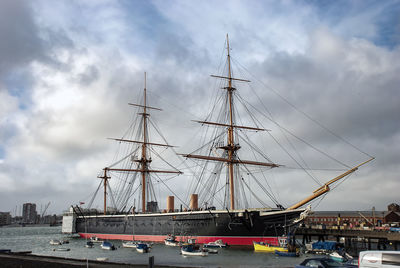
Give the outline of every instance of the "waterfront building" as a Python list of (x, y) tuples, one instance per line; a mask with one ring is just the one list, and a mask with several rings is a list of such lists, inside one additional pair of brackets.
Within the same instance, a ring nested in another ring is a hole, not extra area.
[(388, 205), (388, 211), (399, 212), (400, 212), (400, 207), (399, 205), (395, 203), (392, 203)]
[(37, 217), (36, 204), (30, 203), (26, 203), (24, 204), (23, 205), (23, 215), (22, 213), (24, 223), (36, 223)]
[(7, 225), (11, 224), (11, 216), (10, 212), (0, 212), (0, 226)]
[(393, 211), (378, 211), (372, 210), (370, 211), (316, 211), (306, 219), (305, 224), (310, 225), (324, 225), (328, 227), (331, 226), (345, 226), (350, 228), (355, 227), (380, 226), (384, 224), (400, 223), (400, 213)]

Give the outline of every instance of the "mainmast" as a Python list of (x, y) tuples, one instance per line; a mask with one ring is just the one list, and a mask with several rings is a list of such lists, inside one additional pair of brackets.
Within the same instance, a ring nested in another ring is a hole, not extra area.
[(232, 160), (234, 159), (234, 152), (240, 148), (235, 146), (234, 142), (233, 123), (232, 96), (233, 90), (235, 90), (232, 86), (232, 78), (231, 69), (230, 52), (228, 34), (227, 35), (227, 49), (228, 71), (228, 86), (226, 89), (228, 94), (229, 106), (229, 115), (230, 125), (228, 129), (228, 144), (226, 149), (228, 152), (228, 167), (230, 191), (230, 206), (231, 210), (235, 210), (234, 181), (234, 177), (233, 164)]
[(146, 112), (146, 71), (144, 74), (144, 103), (142, 117), (143, 115), (143, 134), (142, 155), (141, 164), (142, 172), (141, 170), (142, 178), (142, 212), (146, 212), (146, 172), (148, 168), (147, 167), (148, 160), (147, 159), (147, 155), (146, 151), (147, 151), (146, 145), (147, 139), (147, 119), (148, 115)]
[(233, 81), (250, 82), (249, 80), (241, 79), (232, 77), (230, 53), (229, 39), (227, 33), (227, 54), (228, 72), (228, 76), (211, 75), (212, 77), (224, 79), (228, 80), (228, 85), (224, 88), (227, 94), (228, 108), (228, 114), (229, 120), (228, 124), (216, 122), (198, 121), (199, 123), (217, 126), (227, 127), (227, 145), (218, 148), (226, 151), (227, 158), (223, 157), (217, 157), (198, 155), (190, 154), (182, 155), (186, 157), (214, 161), (225, 162), (227, 166), (229, 182), (229, 187), (230, 209), (235, 210), (235, 184), (234, 180), (235, 176), (234, 169), (234, 165), (242, 164), (251, 165), (272, 167), (278, 167), (279, 165), (273, 163), (257, 162), (259, 161), (242, 160), (237, 158), (236, 153), (240, 148), (239, 144), (235, 144), (235, 135), (234, 128), (261, 131), (265, 131), (266, 129), (244, 126), (239, 126), (235, 124), (234, 115), (234, 111), (233, 92), (237, 89), (233, 87)]

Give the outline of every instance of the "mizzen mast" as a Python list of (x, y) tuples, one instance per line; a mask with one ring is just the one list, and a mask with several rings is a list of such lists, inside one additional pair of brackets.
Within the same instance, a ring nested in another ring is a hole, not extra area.
[(104, 193), (104, 201), (103, 199), (104, 205), (104, 215), (106, 215), (107, 207), (107, 185), (108, 185), (107, 183), (110, 178), (111, 177), (107, 176), (107, 169), (104, 169), (104, 173), (103, 176), (98, 176), (99, 179), (100, 177), (103, 181)]

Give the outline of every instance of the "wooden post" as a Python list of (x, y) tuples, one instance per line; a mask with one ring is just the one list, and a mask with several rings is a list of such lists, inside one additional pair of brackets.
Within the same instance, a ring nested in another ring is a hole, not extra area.
[(151, 268), (155, 267), (154, 266), (154, 256), (150, 256), (149, 259), (149, 263), (148, 267)]

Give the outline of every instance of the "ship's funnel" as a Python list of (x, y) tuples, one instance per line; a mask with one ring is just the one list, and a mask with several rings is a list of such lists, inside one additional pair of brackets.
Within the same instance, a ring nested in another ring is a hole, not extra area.
[(190, 209), (193, 211), (198, 210), (198, 194), (192, 194), (190, 198)]
[(168, 196), (167, 199), (167, 212), (174, 212), (174, 196)]

